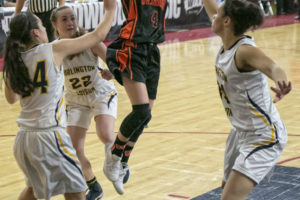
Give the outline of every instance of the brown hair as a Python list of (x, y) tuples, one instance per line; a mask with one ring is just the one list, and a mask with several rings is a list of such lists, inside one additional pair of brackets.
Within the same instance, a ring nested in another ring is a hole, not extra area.
[(38, 22), (38, 18), (30, 12), (23, 12), (12, 18), (9, 27), (10, 32), (9, 33), (5, 43), (5, 52), (3, 74), (3, 79), (8, 86), (8, 82), (12, 90), (16, 93), (22, 96), (29, 96), (34, 90), (35, 86), (29, 75), (28, 70), (21, 56), (21, 52), (23, 52), (26, 50), (26, 46), (30, 45), (34, 43), (31, 33), (32, 29), (39, 29)]
[(225, 0), (224, 7), (223, 6), (224, 12), (224, 16), (229, 16), (233, 23), (234, 33), (236, 36), (245, 33), (251, 26), (254, 30), (255, 29), (262, 24), (264, 20), (264, 16), (262, 11), (259, 6), (249, 1), (245, 0)]

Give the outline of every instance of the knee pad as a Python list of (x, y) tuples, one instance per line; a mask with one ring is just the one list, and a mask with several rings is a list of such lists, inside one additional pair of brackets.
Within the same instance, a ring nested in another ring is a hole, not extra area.
[(120, 131), (124, 137), (129, 138), (138, 131), (141, 132), (143, 131), (143, 127), (141, 131), (141, 127), (142, 127), (150, 121), (151, 117), (151, 113), (150, 109), (149, 104), (142, 104), (138, 105), (134, 105), (132, 106), (133, 110), (132, 111), (123, 121), (120, 128)]

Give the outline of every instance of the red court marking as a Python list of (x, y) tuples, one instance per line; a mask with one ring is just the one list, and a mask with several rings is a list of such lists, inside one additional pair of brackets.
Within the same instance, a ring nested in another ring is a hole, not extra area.
[(218, 135), (222, 134), (220, 135), (226, 134), (226, 135), (229, 133), (225, 132), (188, 132), (172, 131), (164, 131), (160, 132), (144, 132), (142, 133), (149, 134), (209, 134)]
[[(203, 28), (199, 28), (182, 32), (167, 32), (166, 35), (166, 41), (161, 44), (166, 44), (176, 42), (181, 42), (185, 41), (198, 39), (203, 38), (211, 37), (215, 36), (215, 34), (211, 32), (211, 27), (201, 27)], [(300, 23), (300, 20), (296, 20), (293, 18), (297, 15), (295, 14), (291, 14), (287, 15), (282, 15), (278, 16), (266, 17), (264, 22), (262, 26), (259, 29), (272, 27), (286, 25)]]
[(264, 23), (261, 27), (261, 28), (265, 28), (277, 26), (287, 25), (291, 24), (295, 24), (300, 23), (300, 21), (299, 20), (295, 20), (294, 17), (297, 15), (295, 14), (286, 14), (288, 15), (283, 15), (268, 17), (266, 17)]
[[(143, 134), (194, 134), (205, 135), (203, 134), (210, 135), (226, 135), (229, 133), (225, 132), (192, 132), (170, 131), (158, 131), (154, 132), (143, 132)], [(0, 139), (2, 137), (13, 137), (17, 135), (15, 134), (3, 134), (5, 135), (0, 135)], [(300, 135), (298, 134), (288, 134), (288, 136), (293, 137), (299, 137)], [(87, 134), (96, 134), (96, 132), (87, 132)], [(117, 133), (119, 132), (114, 132)]]
[(12, 135), (0, 135), (0, 137), (13, 137), (17, 135), (14, 134), (10, 134)]
[[(217, 135), (222, 135), (227, 134), (229, 133), (221, 132), (174, 132), (176, 131), (172, 132), (173, 131), (168, 132), (164, 131), (165, 132), (144, 132), (144, 134), (200, 134)], [(295, 160), (300, 159), (300, 155), (299, 157), (296, 157), (284, 160), (277, 163), (279, 165)], [(13, 134), (7, 134), (5, 135), (0, 135), (0, 138), (7, 137), (14, 137), (17, 135)], [(299, 134), (288, 134), (288, 136), (292, 136), (292, 137), (296, 136), (296, 137), (300, 136)], [(182, 198), (186, 198), (188, 197), (178, 196), (180, 195), (175, 195), (173, 197)], [(96, 132), (87, 132), (87, 134), (96, 134)], [(173, 194), (168, 195), (170, 196), (174, 195)], [(117, 133), (116, 131), (115, 133)]]
[(189, 199), (189, 197), (178, 195), (172, 194), (170, 194), (167, 196), (181, 199)]
[[(149, 132), (146, 131), (142, 133), (145, 134), (194, 134), (205, 135), (203, 134), (210, 135), (226, 135), (230, 133), (228, 132), (187, 132), (181, 131), (183, 132), (179, 131), (161, 131)], [(295, 137), (299, 137), (300, 135), (300, 134), (288, 134), (288, 136)], [(96, 134), (96, 132), (87, 132), (87, 134)], [(119, 132), (114, 132), (117, 133)]]
[(300, 136), (300, 135), (296, 134), (288, 134), (288, 136), (297, 136), (295, 137), (299, 136)]
[(170, 43), (187, 41), (192, 40), (203, 38), (211, 37), (216, 36), (211, 30), (211, 29), (210, 25), (209, 27), (204, 27), (190, 30), (182, 32), (167, 32), (165, 35), (165, 39), (167, 40), (163, 43), (161, 44), (166, 44)]
[[(154, 132), (143, 132), (143, 134), (201, 134), (216, 135), (225, 135), (226, 133), (226, 135), (229, 133), (221, 132), (183, 132), (177, 131), (179, 132), (173, 131), (158, 131)], [(87, 134), (96, 134), (96, 132), (87, 132)], [(117, 133), (119, 132), (114, 132)]]
[(300, 155), (299, 157), (296, 157), (288, 159), (278, 162), (277, 163), (278, 165), (282, 165), (281, 164), (289, 162), (295, 160), (300, 159)]

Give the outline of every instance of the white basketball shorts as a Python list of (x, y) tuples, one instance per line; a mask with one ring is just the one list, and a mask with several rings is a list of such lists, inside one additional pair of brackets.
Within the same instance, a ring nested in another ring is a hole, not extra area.
[(88, 97), (80, 98), (80, 100), (75, 96), (69, 100), (71, 96), (68, 96), (67, 103), (66, 102), (67, 116), (67, 126), (76, 126), (87, 129), (89, 128), (91, 122), (91, 118), (94, 116), (95, 117), (99, 115), (109, 115), (115, 118), (116, 120), (117, 114), (117, 104), (118, 100), (116, 91), (111, 92), (111, 93), (104, 95), (100, 93), (92, 94), (94, 95), (89, 95)]
[(226, 145), (224, 160), (224, 176), (223, 180), (226, 182), (228, 180), (230, 172), (233, 170), (235, 170), (243, 174), (253, 180), (257, 184), (264, 179), (269, 179), (272, 174), (273, 168), (278, 160), (284, 148), (287, 141), (287, 134), (285, 126), (282, 120), (280, 120), (269, 127), (253, 132), (240, 132), (233, 128), (230, 133), (227, 140)]
[(20, 128), (16, 136), (14, 146), (14, 152), (15, 158), (20, 168), (21, 168), (25, 175), (27, 186), (32, 187), (36, 198), (41, 199), (50, 199), (51, 196), (68, 193), (76, 193), (86, 191), (87, 187), (82, 170), (71, 141), (69, 135), (65, 132), (63, 128), (41, 129), (36, 129)]

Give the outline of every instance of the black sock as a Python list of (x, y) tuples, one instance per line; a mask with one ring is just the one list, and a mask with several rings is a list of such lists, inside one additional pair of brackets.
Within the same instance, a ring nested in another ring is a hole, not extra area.
[[(132, 151), (134, 147), (135, 146), (132, 146), (126, 145), (124, 151), (123, 150), (123, 155), (121, 161), (123, 163), (128, 163), (128, 160)], [(129, 142), (135, 144), (142, 133), (144, 128), (144, 126), (141, 126), (141, 127), (137, 129), (135, 133), (130, 137)]]
[(96, 178), (95, 176), (94, 178), (93, 178), (90, 180), (86, 182), (90, 191), (97, 192), (101, 192), (99, 193), (103, 192), (101, 187)]
[(93, 186), (97, 181), (96, 177), (95, 177), (90, 180), (86, 182), (89, 188)]
[(119, 157), (121, 157), (123, 152), (125, 148), (125, 146), (127, 142), (124, 142), (119, 139), (118, 136), (117, 136), (113, 146), (112, 149), (112, 154), (114, 154), (118, 156)]
[(132, 146), (126, 145), (125, 150), (124, 148), (123, 155), (121, 161), (123, 163), (128, 163), (128, 160), (130, 156), (131, 152), (133, 148)]

